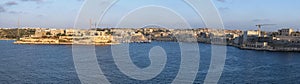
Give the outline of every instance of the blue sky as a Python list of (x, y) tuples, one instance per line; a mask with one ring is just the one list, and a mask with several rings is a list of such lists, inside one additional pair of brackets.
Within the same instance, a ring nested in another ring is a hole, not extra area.
[[(213, 2), (219, 11), (223, 21), (226, 29), (240, 29), (245, 30), (256, 29), (255, 24), (263, 23), (278, 24), (275, 26), (269, 27), (265, 27), (265, 30), (275, 30), (279, 28), (288, 27), (292, 27), (295, 29), (300, 29), (300, 4), (300, 0), (213, 0)], [(84, 2), (83, 0), (0, 0), (0, 27), (16, 27), (17, 21), (19, 16), (21, 19), (21, 25), (24, 27), (36, 27), (59, 28), (68, 28), (73, 27), (76, 17), (80, 9)], [(154, 2), (150, 4), (162, 5), (171, 9), (182, 15), (193, 27), (205, 27), (200, 17), (198, 17), (194, 11), (181, 0), (158, 0)], [(125, 0), (121, 0), (113, 6), (103, 18), (103, 22), (104, 26), (108, 26), (109, 24), (113, 24), (117, 22), (118, 18), (122, 17), (126, 13), (142, 5), (146, 5), (147, 0), (143, 1), (139, 0), (130, 0), (132, 1)], [(169, 22), (172, 23), (172, 21)]]

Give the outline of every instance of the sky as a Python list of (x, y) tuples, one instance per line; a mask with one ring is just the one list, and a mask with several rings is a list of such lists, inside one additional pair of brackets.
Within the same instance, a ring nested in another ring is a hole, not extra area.
[[(262, 30), (268, 31), (276, 30), (282, 28), (287, 28), (291, 27), (296, 30), (300, 29), (300, 4), (300, 0), (212, 0), (214, 4), (218, 10), (222, 20), (226, 29), (254, 30), (256, 29), (255, 25), (258, 24), (277, 24), (275, 25), (266, 27)], [(22, 27), (34, 27), (57, 28), (72, 28), (79, 12), (81, 8), (85, 1), (83, 0), (0, 0), (0, 27), (5, 27), (12, 28), (17, 27), (18, 18), (20, 18), (20, 22)], [(128, 24), (123, 27), (135, 27), (131, 25), (145, 24), (149, 18), (149, 20), (157, 18), (158, 15), (168, 15), (168, 12), (162, 12), (162, 10), (152, 10), (148, 9), (148, 11), (138, 10), (141, 6), (148, 5), (158, 5), (173, 10), (169, 12), (174, 12), (174, 11), (184, 18), (193, 28), (204, 27), (205, 26), (202, 20), (193, 9), (182, 0), (139, 0), (121, 0), (113, 5), (102, 18), (103, 22), (101, 23), (101, 27), (110, 27), (114, 24), (117, 24), (123, 17), (127, 15), (135, 19), (128, 20)], [(166, 24), (173, 25), (178, 24), (174, 17), (166, 17), (171, 20), (165, 23), (161, 22), (162, 24)], [(146, 16), (148, 18), (141, 20), (137, 21), (136, 19)], [(150, 12), (156, 11), (159, 14), (154, 15)], [(82, 25), (81, 27), (88, 27), (89, 24)], [(139, 12), (134, 13), (136, 11), (142, 12), (143, 14), (137, 13)], [(131, 12), (136, 15), (127, 14)], [(93, 11), (89, 12), (93, 14)], [(150, 14), (154, 16), (148, 15)]]

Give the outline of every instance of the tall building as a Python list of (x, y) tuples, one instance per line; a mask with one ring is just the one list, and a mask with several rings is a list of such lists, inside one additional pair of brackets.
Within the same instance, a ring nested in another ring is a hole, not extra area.
[(282, 29), (278, 31), (281, 36), (290, 36), (294, 30), (291, 28), (287, 28), (289, 29)]

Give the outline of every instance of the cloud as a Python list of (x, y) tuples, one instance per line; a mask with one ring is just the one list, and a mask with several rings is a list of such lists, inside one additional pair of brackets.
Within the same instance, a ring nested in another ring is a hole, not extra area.
[(219, 10), (222, 11), (229, 10), (229, 7), (219, 7)]
[(27, 2), (35, 2), (39, 4), (40, 3), (42, 3), (46, 1), (44, 0), (22, 0), (20, 1)]
[(6, 8), (9, 6), (19, 5), (17, 4), (19, 3), (12, 1), (8, 2), (5, 3), (0, 5), (0, 13), (3, 13), (7, 11)]
[(39, 14), (35, 16), (40, 18), (42, 17), (44, 17), (46, 16), (42, 14)]
[(251, 21), (255, 22), (269, 22), (271, 20), (267, 19), (255, 19)]
[(228, 7), (219, 7), (218, 9), (220, 13), (226, 13), (231, 9)]
[(227, 1), (225, 0), (216, 0), (219, 2), (225, 3)]
[(5, 3), (6, 7), (7, 6), (19, 5), (17, 4), (19, 3), (13, 1)]
[(20, 11), (10, 11), (7, 13), (14, 14), (21, 14), (25, 12)]
[(6, 12), (5, 8), (4, 7), (0, 5), (0, 13), (5, 12)]

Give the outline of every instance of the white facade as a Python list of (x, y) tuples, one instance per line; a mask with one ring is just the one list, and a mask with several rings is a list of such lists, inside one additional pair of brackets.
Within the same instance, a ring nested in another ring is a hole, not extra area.
[(249, 30), (251, 31), (246, 31), (243, 36), (243, 42), (246, 43), (249, 36), (250, 37), (258, 37), (259, 35), (259, 31)]

